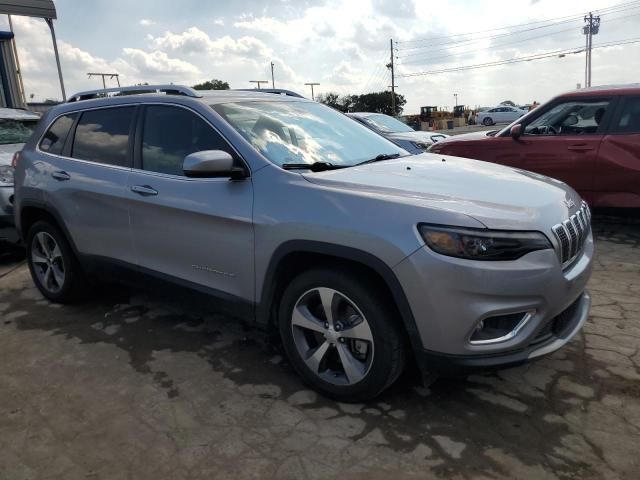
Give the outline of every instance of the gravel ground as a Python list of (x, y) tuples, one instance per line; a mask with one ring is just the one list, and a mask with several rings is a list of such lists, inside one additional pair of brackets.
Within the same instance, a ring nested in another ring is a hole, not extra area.
[(483, 478), (578, 478), (637, 479), (640, 467), (640, 223), (599, 218), (594, 228), (597, 234), (597, 262), (590, 286), (594, 303), (590, 319), (581, 334), (559, 352), (527, 366), (456, 380), (440, 380), (427, 389), (408, 376), (371, 404), (341, 404), (322, 398), (303, 386), (279, 353), (263, 336), (189, 298), (117, 288), (104, 289), (80, 305), (62, 307), (45, 301), (33, 287), (26, 268), (15, 257), (4, 259), (0, 275), (0, 479), (223, 479), (268, 478), (282, 479)]

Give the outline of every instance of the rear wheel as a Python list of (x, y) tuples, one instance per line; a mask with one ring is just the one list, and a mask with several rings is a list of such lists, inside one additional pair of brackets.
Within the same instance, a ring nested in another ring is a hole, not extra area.
[(397, 327), (393, 322), (394, 311), (375, 285), (347, 272), (322, 269), (317, 269), (302, 274), (294, 279), (284, 292), (279, 311), (279, 325), (285, 351), (293, 366), (306, 382), (328, 396), (344, 401), (360, 401), (373, 398), (393, 383), (403, 370), (405, 359), (404, 343)]
[(38, 221), (32, 225), (28, 232), (26, 244), (28, 265), (35, 285), (45, 297), (54, 302), (65, 303), (77, 299), (82, 289), (82, 273), (79, 265), (65, 237), (57, 227), (46, 221)]
[(487, 117), (483, 120), (483, 124), (486, 126), (490, 126), (494, 124), (493, 120), (489, 117)]

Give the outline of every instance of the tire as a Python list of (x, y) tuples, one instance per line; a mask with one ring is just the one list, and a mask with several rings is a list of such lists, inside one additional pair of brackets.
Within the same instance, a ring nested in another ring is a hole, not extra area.
[(483, 124), (486, 126), (490, 126), (494, 124), (493, 120), (489, 117), (487, 117), (483, 119)]
[[(317, 268), (301, 274), (292, 280), (283, 293), (278, 312), (279, 329), (284, 351), (295, 370), (311, 387), (329, 397), (340, 401), (355, 402), (369, 400), (377, 396), (397, 380), (405, 366), (406, 350), (402, 335), (398, 325), (393, 322), (397, 315), (384, 294), (373, 284), (347, 270)], [(327, 328), (328, 324), (324, 306), (331, 304), (332, 327)]]
[(43, 296), (56, 303), (69, 303), (79, 299), (84, 291), (84, 276), (80, 266), (65, 236), (56, 226), (45, 220), (41, 220), (33, 224), (28, 232), (25, 245), (26, 249), (28, 266), (34, 283)]

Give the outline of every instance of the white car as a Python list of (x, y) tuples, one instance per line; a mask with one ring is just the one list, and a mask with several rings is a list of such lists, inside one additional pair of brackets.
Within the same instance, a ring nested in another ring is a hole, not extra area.
[(478, 113), (476, 117), (476, 121), (478, 124), (482, 123), (483, 125), (488, 126), (500, 123), (511, 123), (527, 113), (527, 111), (519, 108), (506, 105), (501, 105)]
[(14, 182), (12, 160), (15, 153), (23, 148), (24, 144), (30, 137), (40, 117), (36, 113), (18, 109), (0, 108), (0, 240), (15, 242), (18, 238), (14, 229), (13, 208)]

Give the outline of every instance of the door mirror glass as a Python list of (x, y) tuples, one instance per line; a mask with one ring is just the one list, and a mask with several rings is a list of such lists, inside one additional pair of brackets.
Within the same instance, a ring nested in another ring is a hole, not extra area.
[(514, 139), (515, 139), (519, 138), (522, 132), (522, 126), (521, 124), (517, 124), (513, 126), (512, 125), (510, 132), (511, 137)]
[(192, 177), (231, 177), (234, 163), (232, 156), (227, 152), (220, 150), (206, 150), (189, 154), (184, 158), (183, 165), (183, 169), (185, 176)]

